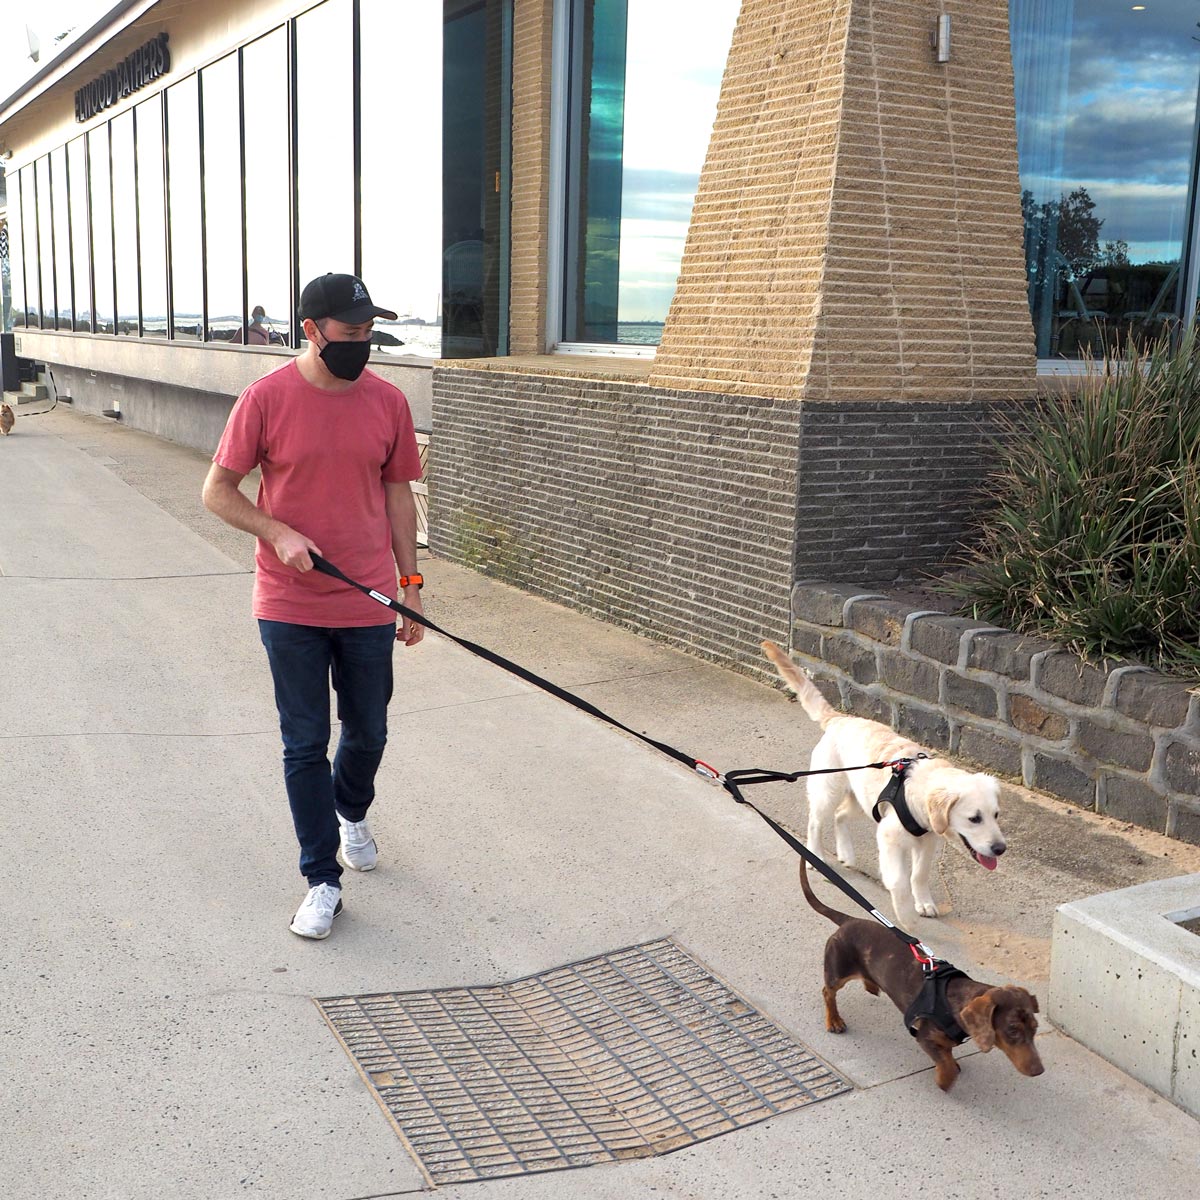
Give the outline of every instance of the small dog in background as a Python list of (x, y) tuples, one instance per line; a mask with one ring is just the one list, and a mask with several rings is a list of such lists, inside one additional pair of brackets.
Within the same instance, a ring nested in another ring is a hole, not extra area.
[(935, 1080), (943, 1092), (950, 1089), (961, 1070), (951, 1051), (969, 1037), (982, 1052), (999, 1047), (1020, 1074), (1034, 1078), (1045, 1071), (1034, 1042), (1037, 1029), (1037, 997), (1019, 986), (992, 986), (973, 980), (957, 970), (940, 986), (941, 1004), (927, 1005), (923, 970), (906, 945), (877, 921), (851, 917), (822, 903), (812, 891), (803, 859), (799, 865), (801, 887), (811, 908), (838, 926), (825, 945), (823, 994), (826, 1030), (840, 1035), (847, 1029), (836, 1004), (836, 993), (847, 983), (858, 978), (870, 995), (886, 994), (903, 1014), (913, 1036), (935, 1064)]
[(12, 408), (6, 403), (0, 403), (0, 430), (5, 436), (9, 435), (15, 423), (15, 417)]
[[(1007, 845), (998, 824), (999, 784), (993, 776), (970, 772), (931, 756), (912, 762), (905, 775), (905, 796), (914, 821), (923, 829), (961, 846), (985, 869), (993, 872)], [(810, 767), (816, 771), (916, 758), (923, 748), (880, 722), (839, 713), (826, 700), (814, 683), (776, 644), (765, 640), (761, 646), (809, 717), (824, 731), (811, 756)], [(931, 874), (936, 848), (936, 837), (914, 835), (905, 828), (891, 807), (875, 828), (882, 882), (890, 893), (896, 918), (903, 926), (913, 914), (933, 918), (939, 911), (931, 892)], [(808, 848), (824, 859), (820, 826), (825, 818), (833, 817), (837, 858), (848, 867), (855, 867), (855, 856), (846, 821), (857, 804), (868, 817), (892, 773), (887, 768), (816, 775), (808, 779)]]

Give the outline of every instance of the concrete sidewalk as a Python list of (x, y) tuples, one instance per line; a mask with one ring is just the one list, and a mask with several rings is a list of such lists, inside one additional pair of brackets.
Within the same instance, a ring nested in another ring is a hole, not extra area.
[[(853, 987), (844, 992), (847, 1035), (824, 1032), (820, 996), (821, 946), (831, 927), (802, 903), (792, 853), (752, 814), (662, 756), (433, 636), (415, 651), (398, 650), (398, 687), (373, 821), (383, 857), (376, 873), (344, 878), (345, 910), (328, 942), (306, 943), (286, 930), (303, 888), (280, 775), (278, 734), (265, 661), (249, 611), (251, 540), (224, 527), (198, 505), (203, 456), (63, 409), (42, 417), (21, 415), (13, 437), (0, 441), (0, 774), (11, 873), (7, 943), (0, 979), (3, 1014), (0, 1170), (6, 1200), (381, 1197), (421, 1192), (423, 1178), (318, 1013), (312, 997), (498, 982), (649, 939), (671, 936), (856, 1085), (855, 1092), (655, 1160), (438, 1189), (451, 1197), (778, 1197), (1112, 1197), (1192, 1194), (1200, 1161), (1196, 1122), (1042, 1022), (1045, 1076), (1021, 1079), (1000, 1055), (971, 1054), (955, 1090), (943, 1096), (892, 1006)], [(814, 730), (780, 692), (432, 559), (425, 603), (438, 622), (550, 676), (631, 725), (724, 767), (803, 767)], [(973, 974), (1045, 987), (1051, 913), (1058, 902), (1200, 867), (1200, 852), (1024, 793), (1012, 793), (1003, 817), (1012, 848), (994, 877), (948, 851), (940, 877), (955, 913), (913, 930)], [(771, 784), (753, 798), (802, 829), (803, 790)], [(879, 886), (856, 874), (852, 882), (882, 903)]]

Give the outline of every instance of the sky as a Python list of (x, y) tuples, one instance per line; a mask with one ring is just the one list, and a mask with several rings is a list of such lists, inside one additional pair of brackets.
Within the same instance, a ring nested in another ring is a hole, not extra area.
[[(54, 38), (74, 26), (79, 33), (89, 27), (99, 15), (113, 7), (113, 0), (41, 0), (37, 3), (9, 1), (0, 5), (0, 98), (8, 96), (62, 48), (62, 43), (55, 45)], [(40, 63), (34, 63), (28, 56), (27, 25), (41, 42)]]

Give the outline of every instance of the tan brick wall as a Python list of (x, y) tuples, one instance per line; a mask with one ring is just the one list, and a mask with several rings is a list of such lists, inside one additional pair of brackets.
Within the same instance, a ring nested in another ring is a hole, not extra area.
[(544, 352), (547, 297), (547, 231), (549, 176), (552, 0), (515, 0), (513, 20), (513, 65), (511, 254), (510, 283), (510, 352), (514, 354), (536, 354)]
[[(715, 127), (700, 183), (676, 293), (651, 379), (653, 385), (801, 399), (979, 399), (1032, 394), (1036, 369), (1025, 287), (1007, 2), (990, 0), (745, 0), (728, 60)], [(953, 57), (949, 64), (934, 64), (929, 38), (941, 10), (953, 16)]]

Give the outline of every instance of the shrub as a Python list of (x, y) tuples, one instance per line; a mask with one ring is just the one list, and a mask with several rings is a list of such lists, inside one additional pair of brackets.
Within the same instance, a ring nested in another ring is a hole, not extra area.
[(1200, 344), (1190, 331), (1175, 350), (1164, 341), (1143, 351), (1131, 346), (1122, 357), (1105, 359), (1078, 394), (1048, 399), (1032, 419), (1010, 421), (998, 447), (1001, 464), (986, 483), (987, 504), (970, 544), (954, 564), (959, 571), (942, 586), (965, 602), (962, 610), (1013, 630), (1051, 637), (1092, 658), (1131, 658), (1162, 670), (1200, 672)]

